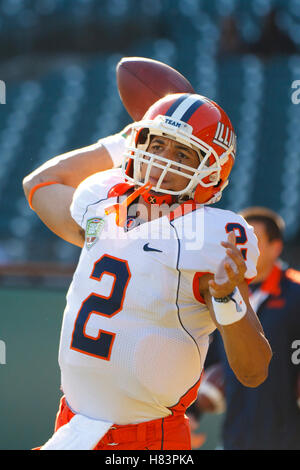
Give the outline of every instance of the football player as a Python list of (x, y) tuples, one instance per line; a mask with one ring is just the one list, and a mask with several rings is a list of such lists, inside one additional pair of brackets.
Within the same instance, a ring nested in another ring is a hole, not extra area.
[[(176, 94), (167, 96), (151, 106), (142, 120), (132, 125), (130, 137), (125, 146), (120, 136), (109, 138), (97, 146), (105, 157), (91, 163), (89, 151), (78, 152), (54, 159), (25, 178), (24, 189), (30, 205), (48, 227), (65, 240), (82, 248), (80, 259), (68, 292), (62, 327), (59, 356), (63, 395), (54, 434), (41, 449), (190, 449), (190, 432), (185, 410), (196, 398), (208, 345), (208, 337), (217, 327), (221, 333), (230, 365), (237, 377), (245, 386), (256, 387), (266, 379), (272, 354), (258, 318), (249, 303), (247, 283), (256, 276), (257, 240), (252, 229), (242, 217), (230, 211), (213, 208), (209, 205), (219, 200), (225, 187), (235, 159), (236, 139), (233, 127), (226, 113), (214, 102), (200, 95)], [(115, 160), (115, 148), (124, 158), (122, 168), (107, 169)]]

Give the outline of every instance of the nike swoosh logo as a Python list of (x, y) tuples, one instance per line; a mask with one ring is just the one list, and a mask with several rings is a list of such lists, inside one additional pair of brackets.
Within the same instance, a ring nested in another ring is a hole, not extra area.
[(149, 243), (147, 243), (143, 246), (143, 250), (146, 251), (151, 251), (162, 252), (162, 250), (157, 249), (149, 247)]

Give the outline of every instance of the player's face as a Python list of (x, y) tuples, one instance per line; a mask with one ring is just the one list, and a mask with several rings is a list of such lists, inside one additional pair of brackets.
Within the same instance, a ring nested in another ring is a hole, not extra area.
[[(172, 168), (181, 171), (180, 167), (176, 167), (175, 163), (180, 163), (196, 169), (199, 165), (199, 158), (197, 152), (189, 147), (165, 137), (158, 136), (154, 136), (151, 141), (148, 147), (147, 152), (164, 157), (165, 158), (174, 161)], [(161, 188), (166, 190), (181, 191), (187, 186), (190, 180), (184, 176), (179, 175), (168, 171), (161, 184)], [(154, 186), (155, 186), (163, 170), (152, 166), (149, 178), (149, 182)], [(141, 172), (143, 180), (147, 170), (147, 164), (142, 164)], [(192, 175), (193, 171), (183, 170), (188, 174)], [(165, 165), (160, 160), (160, 164)]]

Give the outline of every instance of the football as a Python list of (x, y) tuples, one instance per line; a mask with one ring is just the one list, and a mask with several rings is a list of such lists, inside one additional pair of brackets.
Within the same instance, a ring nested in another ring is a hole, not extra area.
[(202, 412), (206, 412), (219, 414), (224, 412), (226, 407), (225, 397), (224, 376), (223, 369), (221, 364), (214, 364), (206, 369), (198, 391), (197, 404)]
[(183, 75), (173, 68), (162, 62), (142, 57), (125, 57), (121, 59), (116, 68), (117, 84), (120, 97), (128, 113), (134, 121), (140, 121), (151, 105), (168, 94), (177, 93), (196, 93), (190, 83)]

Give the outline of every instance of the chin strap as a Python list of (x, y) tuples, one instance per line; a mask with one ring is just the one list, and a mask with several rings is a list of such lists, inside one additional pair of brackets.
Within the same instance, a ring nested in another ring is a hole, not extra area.
[(152, 185), (151, 183), (147, 182), (146, 184), (136, 190), (125, 199), (122, 203), (118, 203), (111, 206), (105, 209), (105, 214), (108, 215), (115, 212), (116, 214), (116, 223), (118, 226), (123, 227), (126, 221), (127, 215), (127, 208), (135, 199), (141, 195), (146, 192), (149, 194), (149, 190), (151, 189)]
[(159, 206), (165, 203), (166, 204), (171, 205), (175, 200), (175, 198), (171, 195), (167, 194), (163, 195), (152, 194), (148, 191), (145, 191), (142, 195), (143, 198), (146, 203), (150, 204), (154, 204)]

